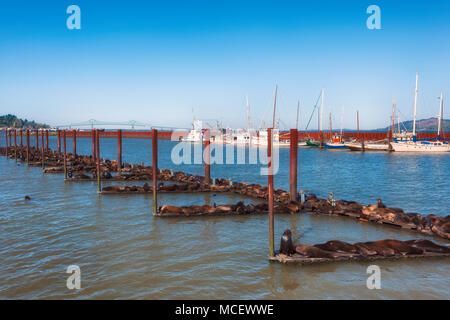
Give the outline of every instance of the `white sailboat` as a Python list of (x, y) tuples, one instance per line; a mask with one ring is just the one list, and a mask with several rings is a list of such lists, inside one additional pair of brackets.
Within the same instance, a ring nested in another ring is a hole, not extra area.
[(440, 113), (438, 119), (438, 138), (434, 141), (418, 141), (416, 138), (416, 122), (417, 106), (418, 84), (418, 73), (416, 73), (416, 84), (415, 88), (414, 109), (413, 127), (412, 140), (404, 141), (394, 141), (390, 144), (395, 152), (424, 152), (428, 153), (439, 152), (450, 152), (450, 146), (447, 142), (439, 141), (439, 137), (441, 128), (441, 123), (443, 107), (443, 97), (442, 92), (440, 98)]

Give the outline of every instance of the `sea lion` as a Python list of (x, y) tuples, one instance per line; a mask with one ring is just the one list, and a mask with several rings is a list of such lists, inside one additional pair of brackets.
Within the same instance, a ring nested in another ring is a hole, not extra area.
[(296, 246), (295, 251), (300, 254), (306, 257), (313, 258), (320, 258), (335, 259), (339, 257), (339, 254), (334, 253), (323, 250), (314, 246), (302, 245), (298, 245), (300, 246)]
[(417, 247), (413, 247), (401, 241), (390, 239), (386, 239), (388, 240), (383, 240), (375, 241), (374, 243), (379, 246), (382, 247), (386, 247), (391, 249), (395, 251), (396, 254), (409, 255), (413, 254), (416, 255), (423, 254), (423, 249), (421, 249)]
[(31, 200), (30, 196), (26, 195), (24, 198), (25, 201), (27, 201)]
[(174, 206), (169, 205), (165, 205), (160, 208), (160, 213), (162, 214), (166, 213), (179, 214), (183, 214), (184, 212), (182, 208)]
[(288, 256), (289, 256), (295, 253), (296, 250), (295, 250), (292, 239), (292, 234), (290, 230), (288, 229), (286, 229), (283, 234), (281, 238), (280, 250), (279, 252)]
[(386, 208), (386, 206), (385, 206), (380, 198), (375, 199), (377, 200), (378, 204), (378, 208)]
[(372, 251), (374, 251), (379, 255), (386, 257), (394, 256), (396, 251), (388, 247), (385, 247), (378, 245), (374, 242), (366, 242), (362, 244), (369, 250)]
[(377, 255), (377, 251), (371, 249), (370, 247), (363, 243), (359, 242), (357, 243), (354, 244), (354, 245), (358, 250), (359, 254), (360, 254), (363, 256), (372, 256)]
[(353, 245), (348, 243), (337, 240), (331, 240), (333, 241), (329, 241), (324, 244), (320, 244), (314, 245), (316, 247), (323, 250), (335, 252), (350, 253), (354, 253), (352, 254), (358, 253), (358, 249)]
[(440, 246), (429, 240), (426, 240), (423, 239), (419, 240), (413, 240), (405, 241), (405, 243), (411, 246), (425, 250), (425, 252), (442, 253), (450, 253), (450, 248), (445, 246)]

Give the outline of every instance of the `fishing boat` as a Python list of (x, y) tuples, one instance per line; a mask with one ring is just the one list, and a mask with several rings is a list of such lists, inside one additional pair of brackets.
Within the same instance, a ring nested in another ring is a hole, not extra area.
[(343, 110), (342, 108), (341, 119), (341, 126), (340, 135), (335, 135), (333, 136), (332, 126), (331, 111), (330, 114), (330, 132), (332, 137), (331, 140), (326, 143), (324, 143), (324, 148), (331, 149), (347, 149), (347, 145), (343, 142), (342, 138), (343, 134)]
[(437, 140), (417, 140), (416, 135), (416, 123), (417, 107), (418, 85), (418, 73), (416, 73), (416, 80), (414, 100), (414, 108), (413, 127), (412, 140), (406, 140), (400, 141), (394, 139), (391, 144), (392, 148), (395, 152), (423, 152), (427, 153), (440, 152), (450, 152), (450, 144), (444, 141), (440, 141), (440, 135), (443, 111), (443, 95), (441, 92), (440, 99), (440, 112), (438, 118), (438, 125)]
[(384, 140), (380, 141), (373, 141), (363, 142), (353, 141), (345, 144), (347, 148), (348, 148), (352, 151), (388, 151), (389, 149), (389, 144)]

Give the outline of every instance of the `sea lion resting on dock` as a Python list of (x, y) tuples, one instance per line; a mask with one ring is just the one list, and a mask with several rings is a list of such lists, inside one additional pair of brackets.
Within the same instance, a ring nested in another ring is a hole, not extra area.
[(418, 240), (402, 241), (391, 239), (351, 244), (342, 241), (336, 240), (329, 241), (323, 244), (309, 245), (302, 244), (295, 246), (295, 253), (292, 253), (292, 246), (293, 248), (290, 229), (284, 231), (281, 241), (279, 254), (287, 256), (299, 255), (300, 257), (311, 258), (335, 259), (342, 258), (359, 258), (374, 257), (378, 256), (383, 257), (406, 256), (416, 256), (425, 255), (429, 253), (435, 254), (437, 253), (445, 255), (450, 254), (450, 247), (441, 246), (428, 240)]

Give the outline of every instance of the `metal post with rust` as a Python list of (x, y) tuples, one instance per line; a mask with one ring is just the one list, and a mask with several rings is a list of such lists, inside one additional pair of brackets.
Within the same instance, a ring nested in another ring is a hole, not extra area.
[(101, 189), (100, 168), (100, 153), (99, 142), (99, 138), (100, 134), (98, 130), (95, 130), (96, 148), (97, 169), (97, 179), (98, 193), (101, 193)]
[(41, 129), (41, 164), (43, 169), (45, 165), (44, 164), (44, 131), (45, 130)]
[(39, 150), (39, 132), (37, 128), (35, 131), (35, 144), (36, 152), (40, 151)]
[(118, 154), (117, 165), (117, 169), (119, 174), (121, 173), (122, 163), (122, 130), (119, 129), (117, 132), (117, 136), (118, 140), (117, 145), (118, 143)]
[(20, 134), (20, 141), (19, 139), (20, 143), (20, 147), (23, 147), (23, 129), (21, 129), (19, 130)]
[(5, 128), (5, 145), (6, 151), (5, 155), (7, 159), (8, 156), (8, 130), (9, 129)]
[(152, 131), (152, 168), (153, 190), (153, 214), (157, 214), (157, 185), (158, 163), (158, 132), (155, 128)]
[(269, 256), (272, 257), (274, 256), (274, 190), (273, 167), (273, 161), (272, 157), (273, 153), (272, 146), (273, 148), (272, 137), (272, 132), (273, 128), (268, 128), (268, 144), (267, 148), (268, 164), (268, 207), (269, 213), (268, 211), (269, 221)]
[(290, 195), (291, 201), (297, 201), (297, 180), (298, 152), (298, 130), (296, 129), (291, 129), (290, 132)]
[(92, 129), (91, 132), (92, 148), (92, 158), (94, 163), (96, 163), (96, 138), (95, 129)]
[(61, 152), (61, 133), (59, 129), (57, 131), (57, 149), (59, 155)]
[(14, 129), (14, 140), (13, 138), (14, 146), (14, 154), (15, 162), (17, 162), (17, 149), (16, 134), (16, 129)]
[(77, 134), (75, 129), (74, 128), (72, 137), (73, 139), (73, 153), (75, 159), (77, 156), (76, 150), (77, 150), (76, 142)]
[(9, 130), (9, 143), (10, 149), (12, 146), (12, 136), (11, 131), (13, 130)]
[(210, 166), (211, 159), (210, 142), (210, 133), (209, 129), (207, 129), (204, 136), (205, 138), (205, 142), (204, 159), (204, 163), (205, 175), (204, 182), (205, 184), (209, 184), (211, 183)]
[(64, 175), (64, 179), (66, 182), (67, 178), (67, 162), (66, 145), (66, 130), (63, 130), (63, 157)]
[(27, 167), (29, 164), (29, 159), (30, 143), (30, 130), (28, 129), (26, 129), (26, 157)]
[(45, 132), (45, 143), (46, 141), (45, 146), (45, 150), (48, 151), (49, 147), (49, 133), (47, 129)]

